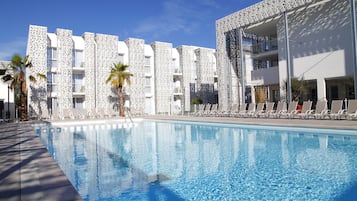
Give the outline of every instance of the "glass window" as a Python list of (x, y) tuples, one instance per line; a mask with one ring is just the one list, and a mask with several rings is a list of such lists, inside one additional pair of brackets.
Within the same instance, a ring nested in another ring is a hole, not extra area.
[(151, 58), (150, 56), (145, 56), (145, 66), (150, 66), (150, 62)]
[(151, 84), (151, 78), (145, 78), (145, 86), (150, 86)]
[(72, 77), (72, 83), (73, 87), (72, 91), (75, 92), (84, 92), (84, 84), (83, 82), (84, 74), (73, 74)]
[(78, 109), (83, 109), (83, 106), (84, 100), (85, 99), (76, 97), (74, 98), (73, 99), (73, 108)]
[(57, 67), (57, 60), (56, 62), (57, 56), (57, 49), (55, 48), (47, 48), (47, 67)]
[(52, 48), (52, 60), (56, 60), (57, 58), (57, 49), (56, 48)]
[(72, 56), (72, 67), (84, 67), (83, 60), (83, 50), (79, 50), (73, 49)]
[(145, 86), (144, 91), (146, 93), (151, 93), (151, 86)]
[(145, 69), (145, 73), (151, 73), (151, 67), (149, 66), (145, 66), (144, 69)]
[(118, 55), (118, 59), (120, 63), (124, 63), (124, 54), (119, 53)]

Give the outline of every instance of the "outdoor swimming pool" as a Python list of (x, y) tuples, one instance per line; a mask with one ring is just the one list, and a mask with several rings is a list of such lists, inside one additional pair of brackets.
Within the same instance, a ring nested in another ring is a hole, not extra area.
[(77, 125), (57, 125), (53, 128), (35, 125), (36, 131), (52, 155), (84, 200), (351, 200), (357, 197), (357, 131), (350, 131), (259, 126), (168, 121), (143, 120), (133, 127), (124, 128), (117, 124)]

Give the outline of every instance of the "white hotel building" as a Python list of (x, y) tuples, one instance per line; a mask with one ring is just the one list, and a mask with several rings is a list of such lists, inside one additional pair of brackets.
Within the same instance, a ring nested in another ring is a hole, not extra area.
[(85, 32), (82, 36), (73, 36), (71, 30), (63, 29), (58, 29), (53, 33), (48, 33), (47, 27), (30, 25), (27, 48), (27, 52), (33, 64), (30, 73), (40, 73), (47, 74), (47, 81), (40, 81), (35, 84), (31, 82), (29, 93), (29, 113), (35, 116), (43, 115), (45, 111), (63, 113), (64, 110), (73, 108), (100, 111), (115, 110), (117, 106), (117, 93), (110, 85), (105, 83), (113, 63), (120, 62), (129, 65), (129, 71), (134, 75), (131, 79), (131, 85), (125, 87), (126, 103), (133, 114), (180, 114), (191, 111), (191, 101), (196, 96), (200, 96), (205, 103), (217, 103), (217, 88), (215, 82), (216, 67), (215, 50), (206, 48), (190, 46), (180, 46), (175, 49), (171, 43), (161, 42), (155, 42), (149, 45), (142, 39), (130, 38), (124, 41), (119, 41), (118, 36)]
[(265, 97), (265, 101), (272, 101), (285, 100), (289, 93), (283, 88), (288, 77), (302, 78), (307, 81), (308, 92), (304, 99), (309, 99), (315, 101), (322, 99), (326, 99), (330, 102), (335, 99), (355, 98), (355, 86), (356, 67), (354, 49), (353, 18), (351, 10), (352, 4), (350, 0), (265, 0), (222, 18), (216, 21), (216, 37), (217, 48), (216, 52), (217, 66), (219, 103), (227, 106), (232, 103), (238, 103), (249, 102), (250, 97), (255, 102), (254, 96), (263, 90)]

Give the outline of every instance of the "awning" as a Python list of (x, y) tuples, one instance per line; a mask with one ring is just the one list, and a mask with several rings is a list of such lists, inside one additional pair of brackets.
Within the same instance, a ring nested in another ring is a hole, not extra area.
[(84, 41), (82, 37), (78, 36), (72, 36), (72, 37), (74, 44), (74, 49), (79, 50), (84, 50)]
[(57, 38), (56, 34), (52, 33), (47, 33), (47, 35), (50, 41), (50, 45), (49, 46), (53, 48), (56, 48), (57, 46)]

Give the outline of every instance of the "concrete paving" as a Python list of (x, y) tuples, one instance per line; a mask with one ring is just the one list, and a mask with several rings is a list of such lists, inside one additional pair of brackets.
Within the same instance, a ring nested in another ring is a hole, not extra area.
[(69, 181), (42, 143), (40, 139), (35, 133), (30, 123), (26, 122), (27, 123), (4, 123), (0, 124), (0, 200), (13, 201), (24, 200), (28, 201), (35, 200), (58, 200), (63, 201), (82, 200), (78, 193)]
[[(66, 177), (55, 161), (50, 155), (42, 143), (39, 137), (35, 133), (29, 121), (20, 123), (0, 123), (0, 200), (12, 201), (23, 200), (82, 200), (78, 193)], [(250, 118), (197, 117), (193, 116), (164, 116), (159, 115), (155, 116), (147, 116), (141, 118), (148, 119), (193, 121), (219, 123), (262, 125), (285, 126), (312, 128), (321, 128), (340, 129), (356, 131), (357, 136), (357, 121), (347, 120), (312, 120), (290, 119), (272, 119)]]
[(353, 130), (357, 130), (357, 120), (332, 120), (326, 119), (322, 120), (310, 119), (287, 119), (289, 118), (284, 119), (264, 118), (243, 118), (221, 117), (202, 117), (198, 116), (176, 115), (169, 116), (159, 115), (154, 116), (146, 116), (142, 118), (152, 119), (171, 120), (193, 121), (204, 122), (219, 123), (242, 124), (256, 125), (277, 126), (299, 127), (308, 128), (323, 128), (334, 129)]

